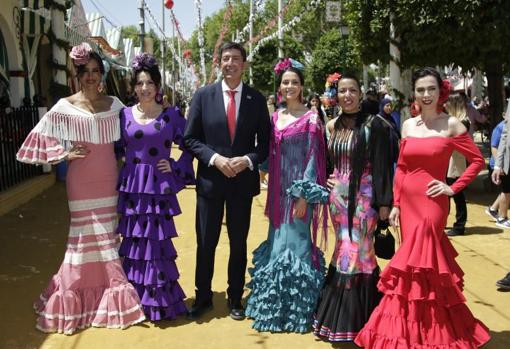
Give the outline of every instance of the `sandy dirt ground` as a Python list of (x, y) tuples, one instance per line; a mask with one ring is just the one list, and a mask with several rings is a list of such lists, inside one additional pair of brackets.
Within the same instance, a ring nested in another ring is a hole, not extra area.
[[(69, 218), (64, 183), (57, 184), (27, 204), (0, 218), (0, 315), (0, 348), (17, 349), (75, 349), (108, 348), (136, 349), (149, 348), (286, 348), (290, 349), (319, 348), (357, 348), (352, 343), (331, 344), (320, 341), (310, 334), (281, 334), (259, 333), (251, 328), (252, 320), (236, 321), (229, 318), (225, 300), (228, 241), (224, 230), (217, 250), (215, 272), (213, 283), (214, 297), (214, 309), (197, 322), (190, 322), (183, 318), (173, 321), (164, 321), (155, 324), (148, 322), (122, 330), (115, 330), (91, 328), (80, 331), (71, 336), (41, 333), (34, 328), (36, 317), (32, 309), (32, 303), (43, 289), (52, 275), (57, 271), (64, 255)], [(459, 253), (458, 261), (465, 273), (465, 295), (470, 308), (491, 330), (492, 339), (485, 349), (510, 349), (510, 292), (498, 292), (494, 282), (503, 277), (510, 268), (510, 230), (504, 231), (493, 224), (483, 210), (495, 194), (487, 193), (468, 193), (469, 203), (469, 215), (466, 235), (452, 238), (455, 247)], [(189, 307), (194, 296), (195, 242), (194, 222), (195, 218), (195, 192), (192, 187), (178, 194), (183, 213), (175, 219), (180, 236), (173, 241), (179, 254), (177, 262), (181, 275), (180, 282), (188, 297), (187, 302)], [(266, 193), (264, 192), (253, 201), (252, 223), (248, 242), (250, 251), (266, 238), (268, 222), (263, 215)], [(326, 255), (331, 256), (334, 238), (330, 235), (330, 245)]]

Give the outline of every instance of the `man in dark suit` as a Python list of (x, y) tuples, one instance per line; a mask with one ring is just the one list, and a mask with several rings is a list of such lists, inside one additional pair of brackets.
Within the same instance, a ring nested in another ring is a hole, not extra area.
[(238, 320), (244, 319), (245, 315), (241, 300), (244, 288), (247, 259), (247, 247), (246, 242), (250, 224), (252, 198), (260, 193), (260, 183), (257, 165), (265, 160), (268, 154), (270, 124), (266, 100), (261, 93), (242, 83), (241, 79), (246, 63), (246, 52), (242, 45), (235, 43), (225, 43), (220, 50), (222, 81), (200, 89), (195, 93), (191, 102), (187, 126), (184, 137), (185, 145), (198, 160), (196, 225), (197, 245), (195, 284), (196, 288), (196, 299), (187, 317), (194, 320), (212, 307), (212, 294), (211, 285), (214, 269), (215, 250), (218, 242), (225, 208), (226, 206), (226, 219), (230, 248), (230, 254), (228, 266), (228, 303), (231, 318)]

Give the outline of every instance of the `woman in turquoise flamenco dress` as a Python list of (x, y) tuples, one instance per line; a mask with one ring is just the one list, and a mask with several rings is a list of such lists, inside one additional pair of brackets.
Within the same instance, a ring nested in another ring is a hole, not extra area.
[(269, 179), (266, 212), (270, 222), (268, 237), (254, 252), (253, 263), (255, 267), (250, 269), (251, 281), (247, 286), (251, 289), (247, 306), (247, 316), (254, 320), (253, 327), (259, 331), (304, 333), (311, 330), (313, 314), (323, 281), (325, 268), (322, 253), (315, 247), (319, 225), (326, 231), (327, 215), (326, 203), (329, 195), (325, 187), (326, 181), (324, 126), (316, 113), (307, 109), (302, 103), (303, 77), (301, 71), (293, 67), (289, 59), (281, 61), (274, 70), (279, 73), (280, 91), (286, 100), (286, 107), (274, 113), (271, 120), (272, 126), (269, 161)]

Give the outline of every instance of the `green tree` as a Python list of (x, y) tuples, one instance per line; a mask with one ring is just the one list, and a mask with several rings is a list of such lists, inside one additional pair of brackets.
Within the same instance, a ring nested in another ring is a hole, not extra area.
[[(140, 46), (140, 31), (138, 26), (132, 25), (128, 25), (130, 26), (125, 26), (121, 28), (121, 36), (124, 38), (132, 38), (134, 46)], [(160, 65), (161, 61), (161, 40), (157, 33), (151, 28), (148, 33), (147, 31), (146, 36), (153, 39), (153, 53), (157, 60)]]
[[(304, 59), (305, 53), (310, 53), (323, 33), (324, 4), (319, 5), (314, 11), (304, 12), (305, 6), (310, 2), (307, 0), (293, 0), (290, 5), (284, 19), (285, 24), (296, 16), (301, 16), (301, 20), (295, 27), (284, 35), (284, 46), (285, 56), (294, 58), (306, 63)], [(272, 67), (277, 59), (277, 39), (267, 43), (257, 52), (252, 63), (254, 74), (254, 84), (259, 87), (265, 92), (272, 90), (272, 76)], [(207, 73), (209, 77), (214, 48), (223, 24), (224, 14), (227, 8), (223, 8), (211, 16), (207, 17), (204, 21), (204, 43)], [(231, 2), (233, 10), (228, 29), (224, 41), (232, 40), (236, 32), (242, 30), (249, 21), (249, 0), (237, 0)], [(277, 17), (277, 0), (267, 0), (265, 4), (264, 13), (255, 15), (254, 26), (254, 36), (260, 35), (264, 37), (276, 31), (276, 27), (264, 31), (269, 21)], [(192, 60), (198, 68), (200, 61), (197, 31), (194, 31), (188, 45), (192, 50)], [(248, 51), (248, 36), (247, 33), (244, 37), (245, 47)], [(294, 47), (299, 47), (300, 51), (296, 51)], [(262, 78), (269, 79), (265, 82)]]
[[(267, 95), (272, 93), (275, 91), (276, 77), (274, 71), (274, 65), (278, 62), (277, 47), (277, 41), (273, 40), (261, 48), (258, 53), (254, 57), (252, 62), (253, 74), (253, 84), (256, 89)], [(303, 47), (297, 40), (289, 36), (284, 36), (284, 57), (290, 57), (300, 62), (304, 62)], [(245, 71), (245, 81), (248, 81), (248, 73)]]
[(388, 62), (390, 12), (393, 16), (396, 35), (400, 37), (401, 68), (413, 68), (418, 66), (457, 65), (465, 69), (478, 68), (486, 72), (488, 80), (488, 89), (492, 112), (493, 126), (500, 119), (503, 109), (503, 80), (504, 66), (508, 67), (510, 62), (510, 46), (503, 44), (510, 40), (510, 2), (501, 0), (477, 0), (449, 1), (433, 0), (427, 1), (405, 0), (346, 0), (345, 9), (354, 41), (363, 61), (367, 63), (374, 62), (378, 59), (384, 62)]
[(307, 75), (308, 86), (314, 91), (320, 93), (324, 90), (324, 86), (327, 76), (335, 71), (340, 73), (348, 71), (359, 76), (361, 70), (360, 59), (351, 42), (348, 38), (344, 37), (340, 34), (339, 29), (331, 29), (323, 35), (317, 43), (312, 54), (312, 59), (308, 66)]
[[(206, 17), (203, 21), (205, 60), (207, 79), (210, 77), (211, 70), (215, 46), (217, 42), (221, 32), (224, 27), (224, 17), (228, 7), (224, 7), (210, 16)], [(230, 18), (227, 24), (226, 30), (223, 41), (230, 41), (237, 31), (242, 29), (248, 21), (249, 13), (249, 5), (247, 1), (236, 0), (231, 1), (232, 11)], [(199, 73), (200, 71), (200, 53), (198, 41), (198, 29), (192, 33), (191, 39), (188, 42), (188, 46), (192, 51), (191, 57)]]
[(121, 36), (124, 38), (129, 38), (133, 40), (133, 45), (136, 46), (140, 46), (140, 40), (139, 36), (140, 32), (139, 27), (134, 25), (130, 25), (128, 26), (123, 26), (121, 29)]

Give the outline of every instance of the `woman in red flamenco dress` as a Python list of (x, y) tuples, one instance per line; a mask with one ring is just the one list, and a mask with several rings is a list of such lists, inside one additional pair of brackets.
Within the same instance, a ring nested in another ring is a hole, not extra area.
[[(455, 260), (457, 253), (444, 232), (448, 214), (448, 197), (459, 191), (472, 181), (484, 165), (483, 157), (460, 121), (443, 113), (441, 108), (449, 94), (449, 84), (442, 81), (438, 72), (432, 68), (423, 68), (414, 72), (412, 80), (416, 106), (417, 116), (406, 121), (403, 126), (399, 158), (394, 183), (394, 207), (390, 215), (390, 224), (401, 227), (402, 241), (400, 248), (380, 276), (378, 288), (384, 295), (365, 326), (355, 339), (357, 346), (373, 349), (462, 349), (481, 347), (490, 339), (488, 328), (476, 319), (465, 304), (466, 300), (462, 293), (463, 285), (463, 272)], [(450, 157), (454, 149), (462, 153), (470, 163), (463, 175), (450, 187), (444, 183)]]

